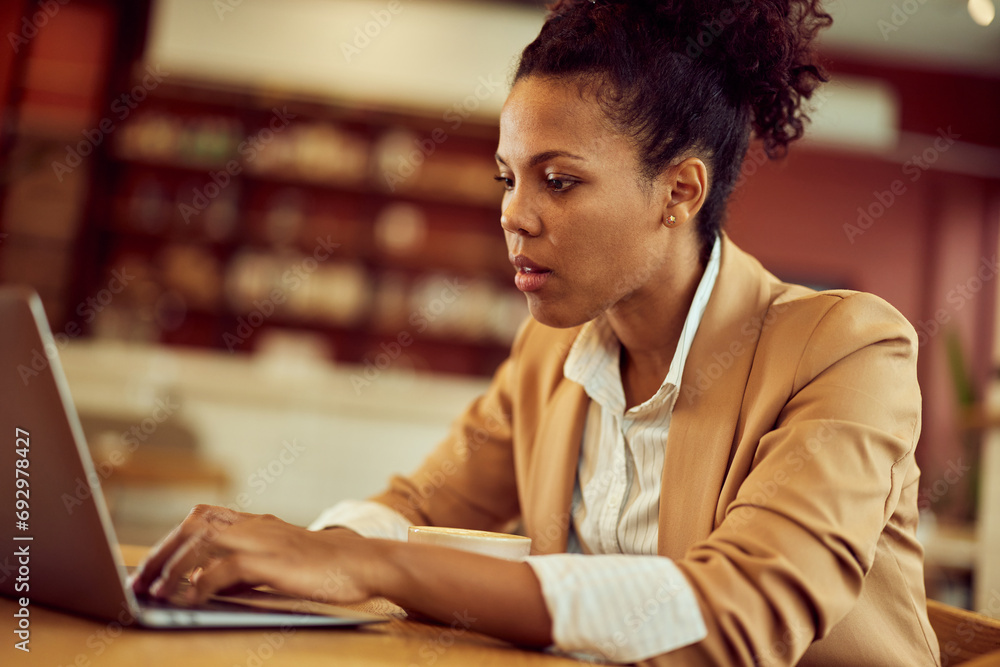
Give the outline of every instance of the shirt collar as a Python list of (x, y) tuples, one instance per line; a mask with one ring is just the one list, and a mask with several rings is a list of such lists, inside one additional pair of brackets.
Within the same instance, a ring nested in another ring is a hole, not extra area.
[[(624, 412), (625, 400), (620, 373), (620, 343), (603, 314), (581, 327), (564, 365), (565, 378), (582, 385), (590, 398), (603, 406), (620, 414)], [(632, 410), (641, 411), (651, 406), (659, 406), (679, 388), (686, 360), (718, 276), (721, 262), (721, 239), (717, 235), (709, 259), (697, 288), (682, 329), (679, 341), (666, 376), (655, 395)]]

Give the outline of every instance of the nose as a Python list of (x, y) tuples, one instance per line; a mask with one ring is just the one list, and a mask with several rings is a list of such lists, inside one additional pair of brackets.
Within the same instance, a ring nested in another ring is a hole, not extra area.
[(541, 223), (538, 215), (529, 199), (520, 188), (516, 187), (512, 190), (507, 192), (503, 201), (500, 222), (505, 232), (512, 234), (524, 236), (538, 236), (541, 231)]

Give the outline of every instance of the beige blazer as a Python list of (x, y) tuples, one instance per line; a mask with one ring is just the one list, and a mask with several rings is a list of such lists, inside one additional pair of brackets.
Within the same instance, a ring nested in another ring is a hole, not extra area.
[[(666, 442), (659, 517), (659, 553), (674, 560), (692, 585), (709, 631), (706, 640), (644, 662), (655, 666), (775, 664), (913, 666), (939, 664), (938, 642), (927, 620), (921, 548), (915, 538), (919, 471), (913, 458), (920, 427), (920, 396), (916, 375), (917, 344), (913, 328), (897, 311), (876, 296), (845, 291), (819, 292), (781, 282), (724, 237), (720, 273), (686, 363)], [(525, 324), (487, 392), (456, 421), (449, 436), (412, 476), (394, 478), (387, 491), (376, 498), (417, 523), (497, 530), (519, 516), (539, 555), (565, 551), (572, 496), (588, 398), (581, 386), (563, 377), (563, 365), (579, 329), (556, 330), (531, 321)]]

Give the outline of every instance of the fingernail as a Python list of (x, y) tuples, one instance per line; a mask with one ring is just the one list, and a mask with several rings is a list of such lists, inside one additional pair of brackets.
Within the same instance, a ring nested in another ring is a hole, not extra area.
[(165, 587), (165, 583), (162, 578), (156, 580), (150, 588), (149, 591), (152, 595), (157, 597), (161, 597)]

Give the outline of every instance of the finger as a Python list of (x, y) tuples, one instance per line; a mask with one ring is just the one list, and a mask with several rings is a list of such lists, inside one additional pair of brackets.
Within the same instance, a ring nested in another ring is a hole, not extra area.
[[(238, 595), (252, 589), (261, 583), (240, 583), (233, 586), (216, 591), (217, 594), (228, 595)], [(207, 566), (197, 568), (189, 574), (189, 582), (196, 585), (198, 580), (202, 575)], [(220, 559), (213, 559), (213, 564)]]
[(204, 529), (206, 523), (210, 521), (228, 521), (232, 523), (239, 519), (236, 513), (229, 509), (204, 505), (198, 505), (192, 509), (188, 516), (160, 542), (140, 565), (130, 582), (134, 591), (140, 594), (148, 593), (152, 584), (160, 577), (163, 566), (193, 534)]
[(272, 557), (253, 553), (233, 553), (227, 557), (218, 559), (203, 568), (192, 582), (192, 587), (188, 592), (187, 603), (200, 604), (216, 593), (232, 588), (257, 586), (268, 583), (268, 575), (274, 572), (276, 564)]
[(216, 559), (227, 554), (215, 542), (216, 533), (209, 528), (193, 535), (182, 545), (175, 552), (163, 565), (159, 576), (150, 587), (150, 593), (157, 597), (166, 598), (174, 597), (180, 585), (181, 580), (190, 572), (196, 568), (208, 566)]
[(163, 565), (189, 538), (194, 528), (193, 522), (186, 518), (181, 524), (176, 527), (155, 546), (139, 566), (137, 570), (132, 576), (130, 584), (135, 592), (141, 594), (148, 593), (151, 586), (155, 580), (159, 578)]

